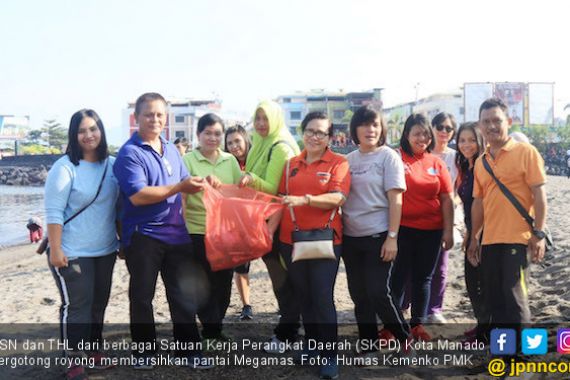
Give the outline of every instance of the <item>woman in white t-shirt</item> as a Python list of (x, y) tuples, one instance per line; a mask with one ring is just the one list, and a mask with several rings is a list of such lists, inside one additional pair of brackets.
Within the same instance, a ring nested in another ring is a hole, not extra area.
[[(456, 156), (456, 151), (448, 146), (449, 142), (453, 139), (457, 126), (456, 121), (453, 115), (449, 113), (441, 112), (436, 115), (432, 120), (432, 127), (435, 138), (435, 146), (432, 153), (442, 159), (446, 165), (451, 176), (452, 184), (456, 183), (458, 172), (455, 162)], [(445, 323), (446, 321), (442, 314), (443, 303), (446, 285), (449, 250), (442, 250), (439, 257), (432, 279), (431, 285), (430, 298), (428, 309), (428, 322), (435, 323)]]
[[(397, 236), (400, 225), (402, 202), (402, 194), (406, 188), (403, 163), (396, 152), (385, 145), (387, 129), (381, 114), (370, 106), (363, 106), (355, 112), (350, 122), (350, 131), (352, 139), (360, 148), (347, 155), (352, 179), (350, 191), (343, 209), (344, 234), (342, 256), (345, 264), (350, 295), (355, 305), (355, 313), (359, 334), (359, 343), (357, 350), (363, 354), (374, 351), (373, 347), (365, 344), (380, 339), (396, 339), (404, 344), (410, 335), (410, 327), (403, 317), (400, 309), (393, 299), (390, 286), (393, 263), (398, 251)], [(377, 324), (377, 315), (383, 321), (384, 326), (379, 335)]]

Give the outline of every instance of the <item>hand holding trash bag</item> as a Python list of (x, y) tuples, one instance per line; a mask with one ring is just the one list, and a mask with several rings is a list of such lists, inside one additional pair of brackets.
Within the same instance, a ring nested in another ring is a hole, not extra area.
[(283, 206), (280, 198), (256, 191), (250, 188), (241, 188), (236, 185), (223, 185), (215, 189), (207, 183), (204, 187), (203, 201), (206, 211), (206, 232), (205, 236), (206, 252), (209, 263), (214, 271), (231, 268), (256, 259), (271, 251), (273, 236), (273, 231), (270, 231), (266, 221), (277, 212), (282, 212)]

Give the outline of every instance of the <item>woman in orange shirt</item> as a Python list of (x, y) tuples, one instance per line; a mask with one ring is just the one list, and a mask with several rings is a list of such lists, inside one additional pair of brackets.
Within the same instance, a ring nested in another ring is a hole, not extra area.
[[(324, 379), (334, 379), (338, 377), (338, 367), (336, 359), (337, 327), (337, 319), (333, 296), (333, 292), (341, 253), (342, 221), (337, 209), (343, 204), (350, 189), (350, 175), (348, 161), (344, 157), (331, 151), (328, 146), (332, 136), (333, 128), (330, 120), (323, 112), (310, 112), (301, 123), (305, 148), (300, 155), (292, 158), (286, 168), (279, 187), (279, 193), (285, 196), (283, 202), (293, 210), (296, 222), (295, 224), (288, 209), (283, 212), (280, 232), (281, 254), (288, 268), (289, 275), (296, 295), (300, 300), (306, 342), (313, 340), (321, 344), (330, 346), (317, 352), (305, 349), (303, 353), (312, 356), (320, 355), (320, 377)], [(293, 249), (292, 234), (297, 227), (301, 230), (321, 229), (328, 225), (334, 229), (334, 252), (337, 259), (312, 259), (292, 261), (292, 253)]]

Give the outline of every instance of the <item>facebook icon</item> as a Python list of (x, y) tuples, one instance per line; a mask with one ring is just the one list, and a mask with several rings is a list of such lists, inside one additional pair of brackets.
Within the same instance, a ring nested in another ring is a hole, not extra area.
[(514, 355), (516, 352), (516, 333), (514, 329), (493, 329), (491, 332), (490, 342), (490, 346), (491, 354), (498, 355)]

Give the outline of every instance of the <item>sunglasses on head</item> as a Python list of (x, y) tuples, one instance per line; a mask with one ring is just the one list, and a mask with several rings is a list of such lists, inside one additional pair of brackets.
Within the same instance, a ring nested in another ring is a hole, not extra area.
[(439, 131), (443, 131), (445, 129), (446, 132), (449, 133), (453, 132), (454, 129), (451, 127), (440, 125), (436, 125), (435, 128)]

